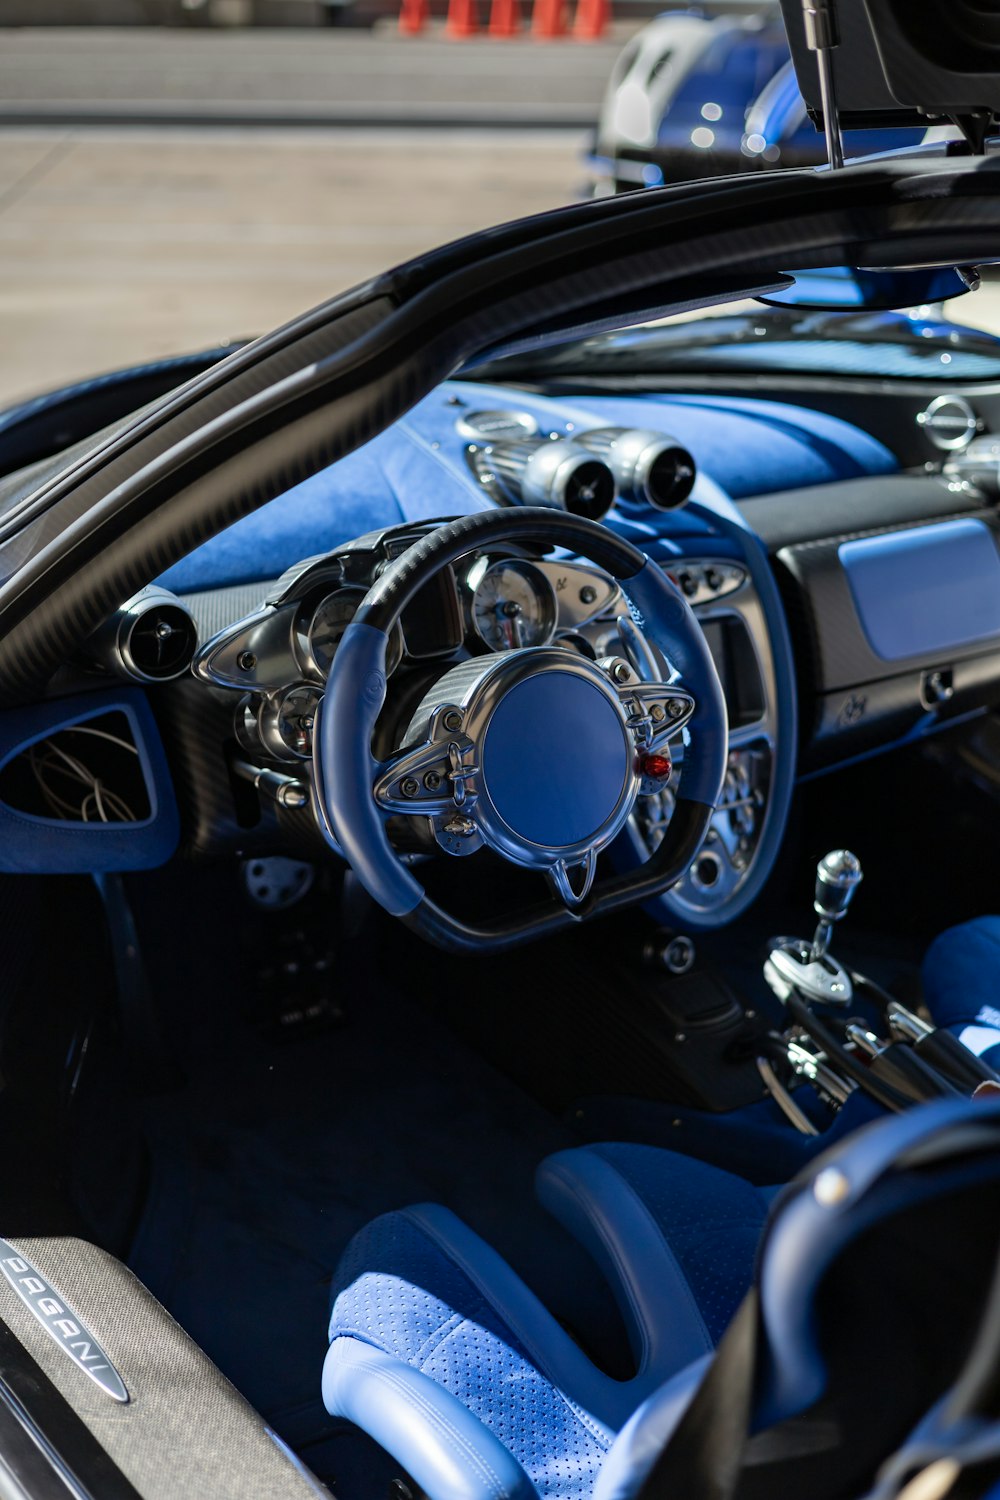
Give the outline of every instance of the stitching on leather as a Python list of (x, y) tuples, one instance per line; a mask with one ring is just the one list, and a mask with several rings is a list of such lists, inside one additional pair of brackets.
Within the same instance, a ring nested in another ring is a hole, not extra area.
[(450, 1317), (431, 1333), (420, 1347), (413, 1354), (408, 1362), (420, 1367), (435, 1353), (446, 1339), (470, 1320), (457, 1312), (453, 1312)]
[(365, 1361), (361, 1362), (367, 1373), (401, 1394), (407, 1402), (417, 1408), (441, 1434), (453, 1450), (466, 1459), (471, 1467), (491, 1482), (500, 1500), (511, 1500), (511, 1494), (492, 1465), (469, 1441), (420, 1391), (415, 1389), (395, 1371), (373, 1366)]
[[(549, 1378), (544, 1371), (532, 1365), (534, 1372), (547, 1386), (591, 1437), (607, 1453), (613, 1440), (608, 1435), (587, 1411), (564, 1392), (555, 1381)], [(471, 1320), (465, 1319), (463, 1325), (469, 1325)], [(453, 1333), (458, 1334), (461, 1329), (455, 1329)]]
[[(436, 1228), (417, 1218), (411, 1218), (411, 1222), (431, 1239), (436, 1246), (456, 1263), (492, 1308), (503, 1316), (505, 1321), (514, 1322), (513, 1316), (506, 1313), (503, 1304), (498, 1302), (490, 1293), (490, 1289), (466, 1258), (462, 1250), (440, 1236)], [(538, 1366), (543, 1369), (545, 1363), (540, 1349), (529, 1332), (519, 1326), (513, 1329)], [(543, 1304), (539, 1304), (546, 1316), (551, 1319), (554, 1328), (561, 1332), (558, 1325), (545, 1308)], [(411, 1217), (407, 1211), (403, 1211), (406, 1217)], [(581, 1359), (587, 1360), (581, 1352)]]

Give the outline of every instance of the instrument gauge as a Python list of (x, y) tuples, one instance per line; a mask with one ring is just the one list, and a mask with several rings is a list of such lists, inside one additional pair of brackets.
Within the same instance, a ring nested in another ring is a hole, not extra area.
[(530, 562), (515, 559), (496, 561), (488, 567), (476, 585), (472, 601), (472, 619), (475, 630), (485, 645), (495, 652), (548, 644), (556, 629), (557, 611), (555, 592), (548, 578)]
[[(366, 590), (359, 587), (343, 587), (325, 596), (315, 607), (305, 629), (305, 642), (311, 666), (325, 680), (328, 675), (338, 646), (365, 596)], [(399, 664), (403, 651), (402, 636), (397, 624), (390, 637), (387, 650), (386, 673), (391, 674)]]
[(307, 759), (311, 756), (316, 713), (323, 691), (317, 686), (299, 683), (266, 695), (256, 707), (249, 699), (243, 710), (242, 720), (237, 720), (237, 735), (241, 743), (250, 748), (256, 738), (269, 756), (280, 761)]
[(298, 686), (292, 688), (276, 700), (274, 707), (274, 729), (281, 744), (293, 755), (300, 758), (309, 758), (312, 753), (312, 742), (315, 717), (321, 695), (318, 689), (307, 686)]

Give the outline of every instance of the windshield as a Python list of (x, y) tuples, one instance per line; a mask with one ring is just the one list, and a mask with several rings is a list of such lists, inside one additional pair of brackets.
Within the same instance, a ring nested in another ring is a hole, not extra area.
[[(816, 312), (781, 310), (752, 304), (739, 312), (671, 320), (596, 336), (490, 364), (473, 372), (474, 377), (496, 379), (583, 376), (717, 374), (752, 372), (810, 374), (834, 377), (976, 382), (1000, 379), (1000, 337), (950, 320), (942, 307), (913, 309), (906, 312)], [(965, 312), (965, 298), (955, 312)]]

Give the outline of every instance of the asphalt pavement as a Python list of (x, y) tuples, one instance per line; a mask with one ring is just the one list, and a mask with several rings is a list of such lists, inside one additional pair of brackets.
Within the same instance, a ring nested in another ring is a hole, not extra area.
[(415, 37), (403, 38), (390, 22), (373, 30), (173, 30), (165, 28), (25, 28), (0, 31), (0, 124), (125, 124), (354, 125), (400, 127), (408, 125), (584, 128), (592, 125), (614, 60), (636, 23), (617, 25), (611, 39), (588, 43), (569, 39), (535, 42), (527, 33), (517, 38), (447, 40), (440, 24)]
[(0, 30), (0, 403), (119, 365), (256, 334), (389, 266), (476, 229), (565, 203), (580, 192), (585, 127), (592, 127), (613, 60), (635, 23), (617, 27), (609, 42), (446, 39), (440, 22), (416, 38), (402, 38), (391, 22), (372, 31), (51, 27)]
[(130, 363), (252, 336), (420, 252), (492, 224), (571, 202), (580, 187), (583, 137), (579, 132), (469, 129), (111, 128), (70, 128), (0, 128), (0, 405), (62, 383)]

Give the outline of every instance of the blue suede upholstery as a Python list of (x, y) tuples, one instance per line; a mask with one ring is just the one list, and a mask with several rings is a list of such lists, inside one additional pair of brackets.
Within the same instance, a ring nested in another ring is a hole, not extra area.
[[(582, 429), (603, 426), (638, 426), (670, 433), (689, 448), (706, 474), (734, 498), (896, 470), (897, 461), (883, 445), (847, 422), (804, 408), (753, 399), (661, 396), (552, 399), (502, 387), (457, 381), (444, 383), (386, 431), (362, 447), (209, 540), (163, 574), (159, 583), (181, 593), (274, 578), (303, 557), (325, 551), (374, 528), (469, 513), (484, 508), (484, 496), (465, 459), (466, 440), (456, 429), (456, 418), (471, 411), (513, 406), (536, 417), (541, 431), (570, 437)], [(659, 531), (691, 530), (688, 517), (654, 516)]]
[(926, 1003), (936, 1024), (950, 1031), (994, 1068), (1000, 1070), (1000, 916), (985, 916), (946, 930), (936, 938), (925, 955), (922, 978)]
[(122, 686), (0, 711), (0, 770), (32, 745), (63, 729), (111, 713), (121, 713), (128, 720), (150, 803), (147, 817), (133, 822), (74, 821), (31, 815), (0, 802), (0, 870), (16, 873), (87, 873), (152, 869), (165, 864), (178, 846), (180, 821), (169, 770), (157, 723), (143, 690)]

